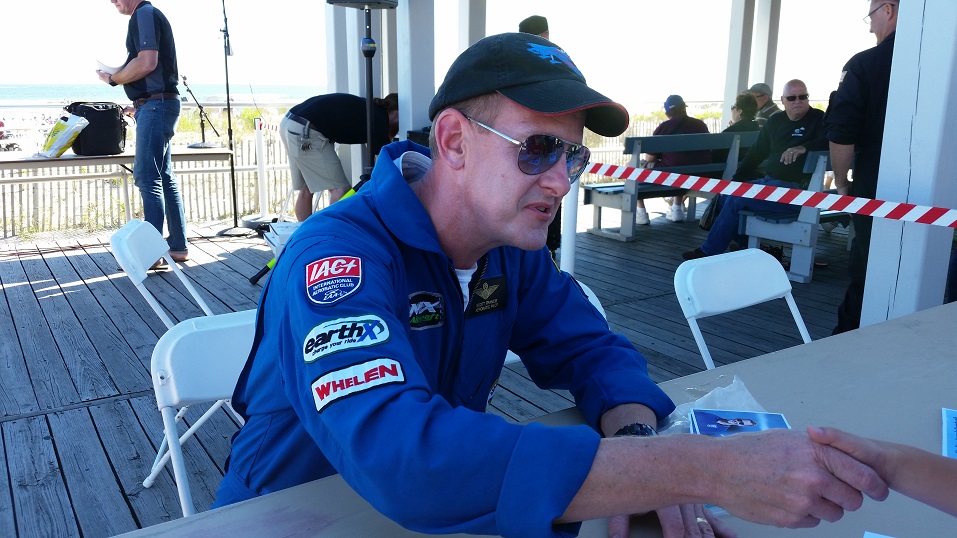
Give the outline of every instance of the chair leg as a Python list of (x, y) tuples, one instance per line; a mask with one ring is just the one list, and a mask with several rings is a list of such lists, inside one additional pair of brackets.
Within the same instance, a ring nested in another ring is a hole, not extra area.
[(696, 322), (695, 318), (687, 318), (688, 322), (697, 345), (704, 361), (706, 368), (710, 370), (715, 368), (713, 360), (709, 352), (701, 332)]
[[(158, 452), (149, 476), (144, 480), (143, 485), (146, 488), (151, 487), (157, 477), (171, 457), (171, 451), (167, 449), (168, 445), (169, 433), (167, 432)], [(200, 418), (189, 427), (179, 439), (178, 445), (181, 447), (208, 419), (226, 403), (226, 400), (219, 400), (212, 405)], [(178, 428), (175, 427), (176, 421), (180, 419), (186, 408), (182, 408), (174, 420), (174, 426), (173, 433), (178, 434)]]
[[(172, 463), (173, 470), (182, 510), (184, 518), (195, 513), (190, 491), (187, 473), (180, 443), (171, 442), (169, 445), (169, 452)], [(163, 418), (165, 434), (169, 438), (174, 438), (177, 434), (177, 430), (174, 410), (169, 407), (164, 407), (161, 411)]]

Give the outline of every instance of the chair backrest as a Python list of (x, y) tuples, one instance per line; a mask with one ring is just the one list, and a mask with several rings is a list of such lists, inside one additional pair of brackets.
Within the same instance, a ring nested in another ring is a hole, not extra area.
[(164, 258), (194, 300), (208, 317), (214, 314), (169, 254), (169, 247), (162, 235), (150, 224), (142, 220), (132, 219), (110, 237), (111, 250), (118, 263), (168, 329), (174, 325), (171, 318), (143, 283), (147, 278), (149, 269), (159, 258)]
[(791, 293), (792, 287), (785, 271), (780, 262), (769, 254), (759, 249), (745, 249), (737, 251), (686, 261), (679, 266), (673, 279), (677, 298), (684, 315), (688, 321), (708, 368), (714, 367), (695, 320), (744, 308), (775, 299), (784, 298), (787, 302), (804, 342), (809, 343), (811, 339)]
[(179, 322), (160, 338), (153, 351), (151, 361), (151, 371), (158, 408), (179, 407), (196, 403), (229, 399), (232, 394), (250, 352), (255, 333), (256, 309), (194, 318)]

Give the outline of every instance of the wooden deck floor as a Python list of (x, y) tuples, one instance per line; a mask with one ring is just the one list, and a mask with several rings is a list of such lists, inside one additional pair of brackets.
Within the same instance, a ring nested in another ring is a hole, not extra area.
[[(165, 328), (122, 273), (107, 248), (108, 236), (0, 246), (0, 431), (0, 536), (43, 537), (105, 537), (179, 517), (180, 511), (169, 469), (149, 490), (141, 487), (163, 433), (153, 397), (149, 373), (150, 352)], [(699, 245), (705, 234), (693, 223), (673, 224), (658, 216), (650, 227), (641, 227), (638, 240), (627, 244), (579, 233), (576, 274), (599, 295), (613, 329), (626, 335), (648, 357), (651, 376), (659, 381), (701, 370), (702, 361), (673, 294), (672, 277), (682, 252)], [(272, 256), (259, 238), (216, 237), (216, 228), (191, 229), (191, 258), (185, 268), (217, 313), (254, 308), (261, 288), (247, 281)], [(730, 362), (801, 343), (783, 301), (700, 323), (718, 364)], [(829, 268), (816, 271), (814, 283), (794, 285), (796, 299), (814, 339), (829, 335), (845, 284), (845, 234), (822, 234), (818, 258), (831, 262)], [(196, 506), (211, 504), (236, 423), (222, 411), (184, 448)], [(573, 405), (567, 394), (537, 390), (520, 365), (504, 372), (491, 411), (516, 422)], [(181, 319), (201, 315), (172, 274), (159, 274), (148, 279), (148, 287)], [(747, 274), (727, 285), (747, 285)], [(581, 215), (582, 223), (591, 217), (587, 208)]]

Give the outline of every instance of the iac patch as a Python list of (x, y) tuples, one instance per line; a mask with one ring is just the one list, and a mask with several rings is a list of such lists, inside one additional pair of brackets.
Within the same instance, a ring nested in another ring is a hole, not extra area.
[(306, 291), (308, 299), (317, 305), (331, 305), (355, 293), (360, 287), (362, 282), (361, 259), (357, 257), (345, 256), (326, 257), (306, 265)]
[(389, 326), (379, 316), (369, 315), (339, 318), (327, 321), (314, 327), (307, 335), (303, 345), (303, 358), (306, 363), (311, 363), (325, 356), (341, 351), (373, 346), (387, 342), (390, 338)]
[(385, 385), (405, 382), (404, 373), (401, 366), (397, 361), (387, 358), (378, 358), (362, 363), (332, 371), (320, 377), (313, 382), (311, 387), (317, 411), (321, 413), (326, 406), (340, 399)]

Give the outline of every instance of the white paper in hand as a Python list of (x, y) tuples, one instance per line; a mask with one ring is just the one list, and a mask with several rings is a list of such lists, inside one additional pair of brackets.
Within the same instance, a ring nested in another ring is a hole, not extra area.
[(111, 67), (106, 65), (101, 62), (97, 61), (97, 70), (107, 73), (111, 75), (116, 73), (120, 69), (117, 67)]

